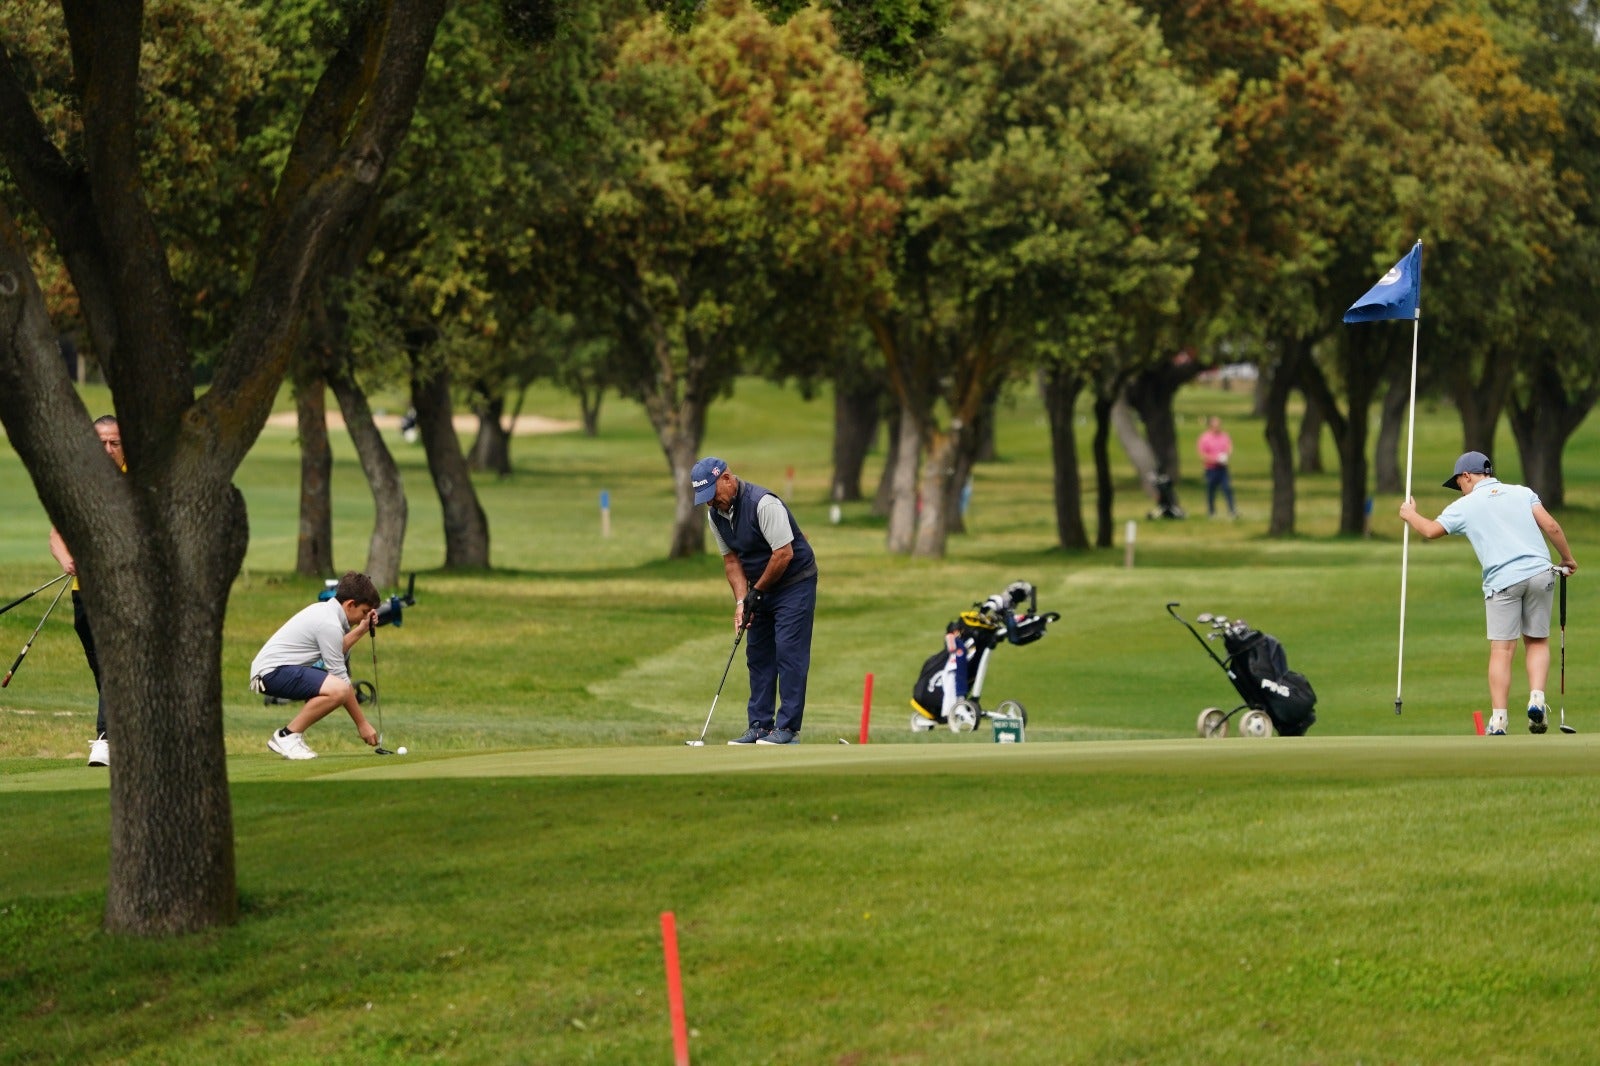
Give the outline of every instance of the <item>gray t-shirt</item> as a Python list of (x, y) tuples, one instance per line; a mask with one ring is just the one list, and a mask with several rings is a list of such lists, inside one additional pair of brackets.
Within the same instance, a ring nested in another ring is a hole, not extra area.
[(281, 626), (259, 651), (251, 666), (251, 679), (261, 676), (280, 666), (295, 665), (306, 666), (321, 660), (328, 673), (346, 681), (350, 681), (343, 644), (343, 636), (349, 631), (350, 625), (342, 604), (332, 598), (308, 605)]

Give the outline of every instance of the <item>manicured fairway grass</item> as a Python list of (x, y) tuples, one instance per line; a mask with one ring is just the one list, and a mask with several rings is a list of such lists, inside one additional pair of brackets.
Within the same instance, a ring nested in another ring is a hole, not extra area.
[[(378, 639), (386, 739), (414, 754), (380, 760), (333, 718), (310, 735), (323, 759), (291, 765), (264, 752), (265, 734), (285, 717), (244, 690), (249, 658), (279, 623), (315, 595), (319, 581), (291, 576), (298, 462), (290, 434), (269, 428), (237, 479), (252, 510), (252, 545), (229, 607), (222, 666), (243, 917), (237, 927), (170, 942), (129, 942), (99, 933), (107, 863), (104, 773), (84, 767), (93, 692), (66, 611), (53, 616), (0, 704), (0, 1062), (669, 1062), (671, 1057), (658, 917), (677, 914), (695, 1063), (1383, 1063), (1588, 1061), (1600, 1010), (1591, 930), (1600, 914), (1598, 626), (1582, 574), (1573, 580), (1565, 707), (1579, 737), (1514, 735), (1497, 742), (1472, 737), (1471, 712), (1484, 709), (1482, 611), (1467, 544), (1411, 542), (1403, 715), (1395, 717), (1400, 542), (1393, 500), (1378, 500), (1372, 539), (1337, 538), (1333, 475), (1302, 478), (1299, 537), (1266, 540), (1267, 457), (1245, 395), (1194, 389), (1181, 402), (1188, 438), (1212, 409), (1230, 420), (1242, 521), (1140, 522), (1134, 567), (1124, 567), (1121, 530), (1150, 506), (1121, 464), (1115, 549), (1081, 554), (1054, 550), (1043, 421), (1026, 391), (1004, 406), (999, 462), (978, 468), (968, 526), (941, 562), (884, 556), (882, 523), (860, 502), (828, 522), (829, 403), (749, 381), (713, 412), (705, 449), (789, 497), (824, 569), (804, 746), (796, 751), (727, 749), (743, 722), (743, 669), (736, 662), (703, 750), (682, 746), (699, 732), (733, 637), (719, 559), (663, 561), (672, 502), (665, 464), (639, 412), (613, 401), (594, 441), (575, 434), (517, 440), (513, 477), (478, 483), (492, 524), (494, 572), (444, 574), (438, 515), (420, 452), (392, 439), (410, 486), (407, 567), (418, 569), (417, 606)], [(997, 650), (984, 701), (1022, 699), (1031, 714), (1026, 745), (906, 729), (910, 684), (956, 611), (1021, 577), (1063, 618), (1040, 643)], [(1199, 709), (1236, 700), (1229, 682), (1163, 605), (1243, 616), (1278, 636), (1319, 693), (1319, 721), (1306, 741), (1194, 739)], [(44, 520), (19, 462), (0, 440), (0, 603), (51, 577)], [(1586, 426), (1567, 457), (1569, 505), (1558, 513), (1583, 564), (1600, 524), (1600, 436)], [(372, 509), (349, 448), (335, 435), (336, 561), (360, 567)], [(1424, 409), (1418, 428), (1418, 504), (1433, 514), (1448, 500), (1436, 486), (1462, 445), (1453, 416)], [(15, 655), (44, 610), (37, 601), (0, 617), (0, 655)], [(857, 744), (867, 674), (874, 676), (870, 745)], [(611, 494), (612, 536), (598, 536), (599, 491)], [(561, 398), (543, 393), (530, 409), (570, 418)], [(1503, 439), (1499, 465), (1515, 480), (1514, 449)], [(1183, 502), (1205, 510), (1190, 468)], [(374, 674), (365, 644), (354, 673)]]
[[(1585, 1062), (1599, 1014), (1592, 929), (1600, 902), (1600, 815), (1588, 770), (1600, 740), (1572, 737), (1558, 747), (1524, 736), (1493, 750), (1474, 738), (1337, 739), (1268, 745), (1138, 742), (943, 749), (824, 747), (788, 752), (611, 749), (428, 761), (325, 759), (270, 782), (265, 756), (243, 756), (235, 795), (245, 916), (237, 928), (165, 944), (132, 943), (100, 935), (102, 791), (11, 791), (0, 796), (7, 826), (0, 1046), (7, 1060), (169, 1062), (666, 1062), (670, 1054), (658, 914), (676, 913), (696, 1063)], [(435, 778), (466, 762), (474, 777)]]

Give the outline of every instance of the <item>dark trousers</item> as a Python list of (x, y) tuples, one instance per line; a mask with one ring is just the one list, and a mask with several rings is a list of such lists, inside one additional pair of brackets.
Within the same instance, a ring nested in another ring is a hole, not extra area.
[[(800, 731), (802, 725), (810, 660), (810, 652), (816, 600), (817, 575), (771, 592), (765, 609), (752, 620), (746, 639), (750, 694), (747, 712), (749, 725)], [(776, 703), (781, 691), (781, 705)]]
[(1219, 488), (1224, 495), (1229, 513), (1233, 514), (1236, 510), (1228, 465), (1219, 465), (1205, 469), (1205, 480), (1207, 491), (1207, 499), (1208, 513), (1215, 514), (1215, 499)]
[(73, 607), (74, 628), (80, 640), (95, 682), (98, 697), (96, 732), (100, 735), (108, 734), (104, 699), (101, 693), (101, 675), (96, 652), (94, 640), (86, 609), (79, 591), (74, 589), (71, 595)]

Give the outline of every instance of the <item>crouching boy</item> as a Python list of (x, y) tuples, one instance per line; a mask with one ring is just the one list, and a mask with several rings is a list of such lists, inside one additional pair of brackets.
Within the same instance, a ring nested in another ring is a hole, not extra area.
[(376, 625), (379, 596), (370, 577), (350, 570), (339, 579), (333, 598), (311, 604), (292, 617), (266, 642), (252, 662), (250, 687), (256, 692), (288, 701), (304, 701), (304, 708), (266, 742), (269, 749), (289, 760), (305, 760), (317, 757), (305, 742), (304, 732), (339, 706), (346, 708), (362, 740), (372, 747), (379, 743), (378, 733), (364, 717), (346, 664), (350, 648)]

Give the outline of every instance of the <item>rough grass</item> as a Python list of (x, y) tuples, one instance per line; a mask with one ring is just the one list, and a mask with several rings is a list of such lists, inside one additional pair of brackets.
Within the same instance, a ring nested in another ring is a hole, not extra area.
[[(1054, 550), (1043, 420), (1026, 392), (1007, 403), (997, 462), (979, 468), (966, 533), (940, 562), (890, 558), (865, 503), (828, 522), (828, 404), (751, 382), (714, 410), (705, 449), (790, 497), (824, 570), (806, 743), (799, 751), (737, 751), (719, 744), (742, 727), (742, 673), (735, 665), (705, 749), (692, 749), (733, 638), (717, 560), (663, 561), (672, 503), (665, 465), (639, 412), (612, 402), (598, 437), (519, 438), (512, 478), (479, 482), (494, 534), (492, 574), (442, 574), (438, 514), (420, 454), (396, 440), (411, 498), (408, 564), (419, 570), (417, 606), (378, 639), (386, 738), (414, 754), (377, 760), (334, 718), (311, 734), (324, 759), (296, 765), (266, 755), (262, 741), (283, 716), (244, 690), (255, 648), (319, 586), (292, 576), (296, 460), (291, 436), (269, 428), (237, 478), (252, 510), (252, 543), (225, 624), (225, 706), (243, 915), (237, 927), (170, 942), (128, 941), (99, 932), (107, 863), (104, 775), (81, 766), (93, 717), (92, 688), (67, 617), (54, 616), (0, 702), (0, 1062), (648, 1062), (670, 1055), (658, 923), (661, 910), (677, 914), (696, 1063), (1584, 1062), (1597, 1018), (1595, 957), (1580, 935), (1597, 918), (1594, 678), (1583, 577), (1573, 580), (1565, 705), (1580, 737), (1471, 737), (1483, 696), (1482, 616), (1470, 548), (1454, 541), (1411, 546), (1403, 716), (1395, 717), (1400, 544), (1393, 500), (1378, 500), (1372, 539), (1336, 538), (1335, 478), (1302, 478), (1300, 536), (1264, 539), (1267, 459), (1245, 395), (1196, 389), (1181, 399), (1187, 436), (1215, 409), (1234, 432), (1241, 522), (1140, 522), (1133, 568), (1124, 567), (1121, 526), (1150, 506), (1121, 468), (1115, 550), (1078, 555)], [(917, 669), (957, 610), (1021, 577), (1063, 618), (1040, 643), (996, 652), (986, 696), (1029, 706), (1029, 743), (1012, 750), (978, 736), (910, 735), (905, 700)], [(1163, 604), (1244, 616), (1279, 637), (1319, 693), (1319, 722), (1307, 741), (1194, 740), (1199, 709), (1233, 702), (1232, 686)], [(19, 463), (0, 445), (0, 600), (49, 578), (45, 522)], [(1600, 444), (1586, 429), (1568, 455), (1569, 506), (1559, 511), (1581, 563), (1594, 535)], [(336, 436), (337, 560), (359, 567), (372, 511), (353, 456)], [(1434, 514), (1448, 499), (1436, 485), (1461, 445), (1451, 416), (1424, 410), (1417, 441), (1419, 503)], [(15, 655), (44, 609), (36, 600), (0, 618), (0, 655)], [(870, 745), (856, 742), (867, 674), (874, 676)], [(612, 536), (598, 536), (600, 490), (612, 496)], [(1192, 514), (1205, 509), (1192, 468), (1182, 488)], [(567, 418), (559, 398), (541, 393), (533, 410)]]

